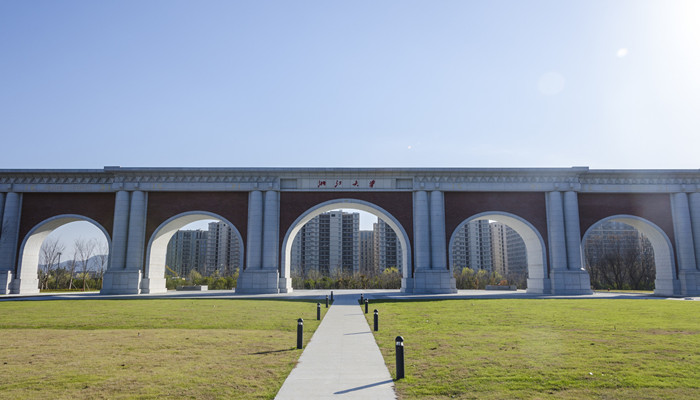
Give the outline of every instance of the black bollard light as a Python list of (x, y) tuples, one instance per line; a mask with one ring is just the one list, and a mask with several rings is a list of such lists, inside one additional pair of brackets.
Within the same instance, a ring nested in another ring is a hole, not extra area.
[(325, 303), (325, 307), (328, 308), (329, 306), (329, 297), (330, 296), (326, 295)]
[(330, 293), (330, 301), (333, 302), (334, 300), (334, 294), (332, 290)]
[(378, 324), (379, 320), (378, 311), (377, 309), (374, 309), (374, 331), (378, 331)]
[(321, 307), (320, 303), (317, 303), (317, 320), (320, 320), (321, 314)]
[(297, 322), (298, 322), (297, 331), (297, 349), (302, 349), (303, 345), (303, 319), (299, 318)]
[(396, 342), (396, 380), (405, 378), (404, 367), (404, 345), (402, 336), (397, 336), (395, 340)]
[(368, 306), (369, 300), (367, 299), (365, 299), (365, 314), (369, 313), (368, 312)]
[(360, 304), (363, 304), (364, 302), (364, 296), (362, 293), (360, 299)]

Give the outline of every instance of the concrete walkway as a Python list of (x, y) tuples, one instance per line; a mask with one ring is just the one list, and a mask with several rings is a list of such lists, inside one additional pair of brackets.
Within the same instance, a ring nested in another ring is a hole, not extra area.
[(353, 294), (335, 295), (335, 302), (329, 309), (319, 327), (303, 352), (296, 367), (286, 379), (276, 398), (280, 400), (293, 399), (327, 399), (331, 398), (348, 399), (396, 399), (393, 382), (370, 328), (364, 317), (364, 311), (358, 304), (359, 295)]

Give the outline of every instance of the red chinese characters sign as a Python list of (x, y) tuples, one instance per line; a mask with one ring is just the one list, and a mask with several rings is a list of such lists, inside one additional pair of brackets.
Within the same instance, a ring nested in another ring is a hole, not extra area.
[(319, 179), (317, 183), (317, 188), (327, 188), (342, 189), (345, 182), (346, 187), (359, 188), (374, 188), (376, 184), (376, 180), (373, 179), (366, 181), (366, 183), (356, 179), (345, 181), (338, 179), (332, 180), (331, 179), (330, 184), (328, 180), (321, 180)]

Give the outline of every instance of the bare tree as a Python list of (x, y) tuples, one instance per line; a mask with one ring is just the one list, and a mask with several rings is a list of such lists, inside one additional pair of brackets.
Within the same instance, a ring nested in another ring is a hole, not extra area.
[[(76, 260), (78, 256), (77, 255), (77, 243), (74, 243), (73, 256), (71, 260), (68, 263), (69, 281), (68, 290), (72, 290), (72, 285), (74, 280), (76, 267), (77, 267), (77, 262)], [(82, 239), (78, 239), (77, 241)]]
[(83, 278), (83, 291), (85, 291), (88, 277), (88, 272), (90, 259), (95, 253), (97, 246), (97, 241), (94, 239), (86, 240), (81, 238), (75, 239), (75, 262), (80, 266)]
[(585, 248), (585, 255), (592, 286), (597, 288), (622, 289), (641, 289), (648, 290), (654, 288), (655, 268), (653, 248), (648, 238), (621, 234), (609, 234), (588, 239)]
[(95, 257), (99, 268), (99, 279), (102, 280), (104, 275), (105, 270), (106, 270), (109, 257), (109, 248), (107, 242), (99, 242), (96, 247), (96, 253)]
[(60, 254), (65, 250), (65, 246), (60, 242), (58, 238), (48, 238), (43, 243), (40, 250), (40, 267), (43, 265), (44, 270), (42, 275), (40, 272), (40, 289), (48, 289), (48, 282), (50, 278), (52, 269), (54, 265), (58, 268), (57, 264), (60, 259)]

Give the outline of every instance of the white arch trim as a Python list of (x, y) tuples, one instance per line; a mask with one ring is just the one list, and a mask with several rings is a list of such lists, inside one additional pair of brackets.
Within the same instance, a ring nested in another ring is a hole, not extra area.
[(90, 218), (76, 214), (63, 214), (46, 219), (31, 229), (25, 237), (20, 248), (20, 260), (18, 266), (17, 276), (19, 280), (18, 285), (16, 289), (18, 293), (38, 293), (38, 267), (39, 263), (41, 246), (48, 235), (56, 229), (62, 226), (72, 222), (84, 221), (92, 224), (102, 232), (107, 240), (108, 249), (111, 254), (111, 239), (109, 234), (105, 228), (96, 221)]
[(585, 243), (590, 233), (601, 224), (610, 221), (622, 222), (633, 227), (639, 231), (650, 240), (654, 253), (654, 258), (656, 270), (655, 291), (657, 295), (671, 296), (679, 293), (680, 289), (676, 268), (675, 267), (673, 249), (671, 242), (668, 237), (662, 229), (653, 223), (643, 218), (626, 214), (607, 217), (598, 221), (589, 227), (583, 236), (582, 245)]
[(453, 261), (452, 248), (457, 236), (457, 232), (470, 222), (480, 220), (493, 220), (507, 225), (518, 233), (525, 243), (528, 263), (528, 292), (535, 293), (549, 293), (550, 289), (548, 269), (546, 263), (546, 258), (544, 241), (541, 235), (533, 225), (521, 217), (510, 213), (498, 211), (490, 211), (480, 213), (468, 218), (458, 225), (451, 236), (449, 244), (449, 254), (450, 268), (453, 269)]
[(372, 203), (361, 200), (353, 199), (337, 199), (321, 203), (311, 208), (305, 212), (294, 221), (284, 237), (282, 249), (283, 249), (282, 258), (281, 278), (290, 278), (291, 258), (291, 252), (293, 241), (297, 234), (305, 224), (315, 217), (325, 212), (337, 209), (355, 209), (367, 212), (376, 216), (384, 221), (397, 233), (397, 237), (401, 244), (403, 265), (402, 266), (402, 273), (404, 278), (411, 277), (411, 258), (410, 243), (406, 231), (395, 217), (382, 208)]
[(157, 227), (149, 240), (147, 249), (145, 279), (142, 280), (142, 293), (163, 293), (167, 291), (165, 284), (165, 268), (167, 249), (168, 243), (178, 230), (191, 223), (203, 220), (213, 219), (222, 221), (229, 225), (239, 241), (240, 248), (239, 261), (239, 266), (243, 267), (244, 253), (244, 244), (240, 233), (234, 224), (225, 218), (217, 214), (206, 211), (189, 211), (174, 216), (170, 218)]

